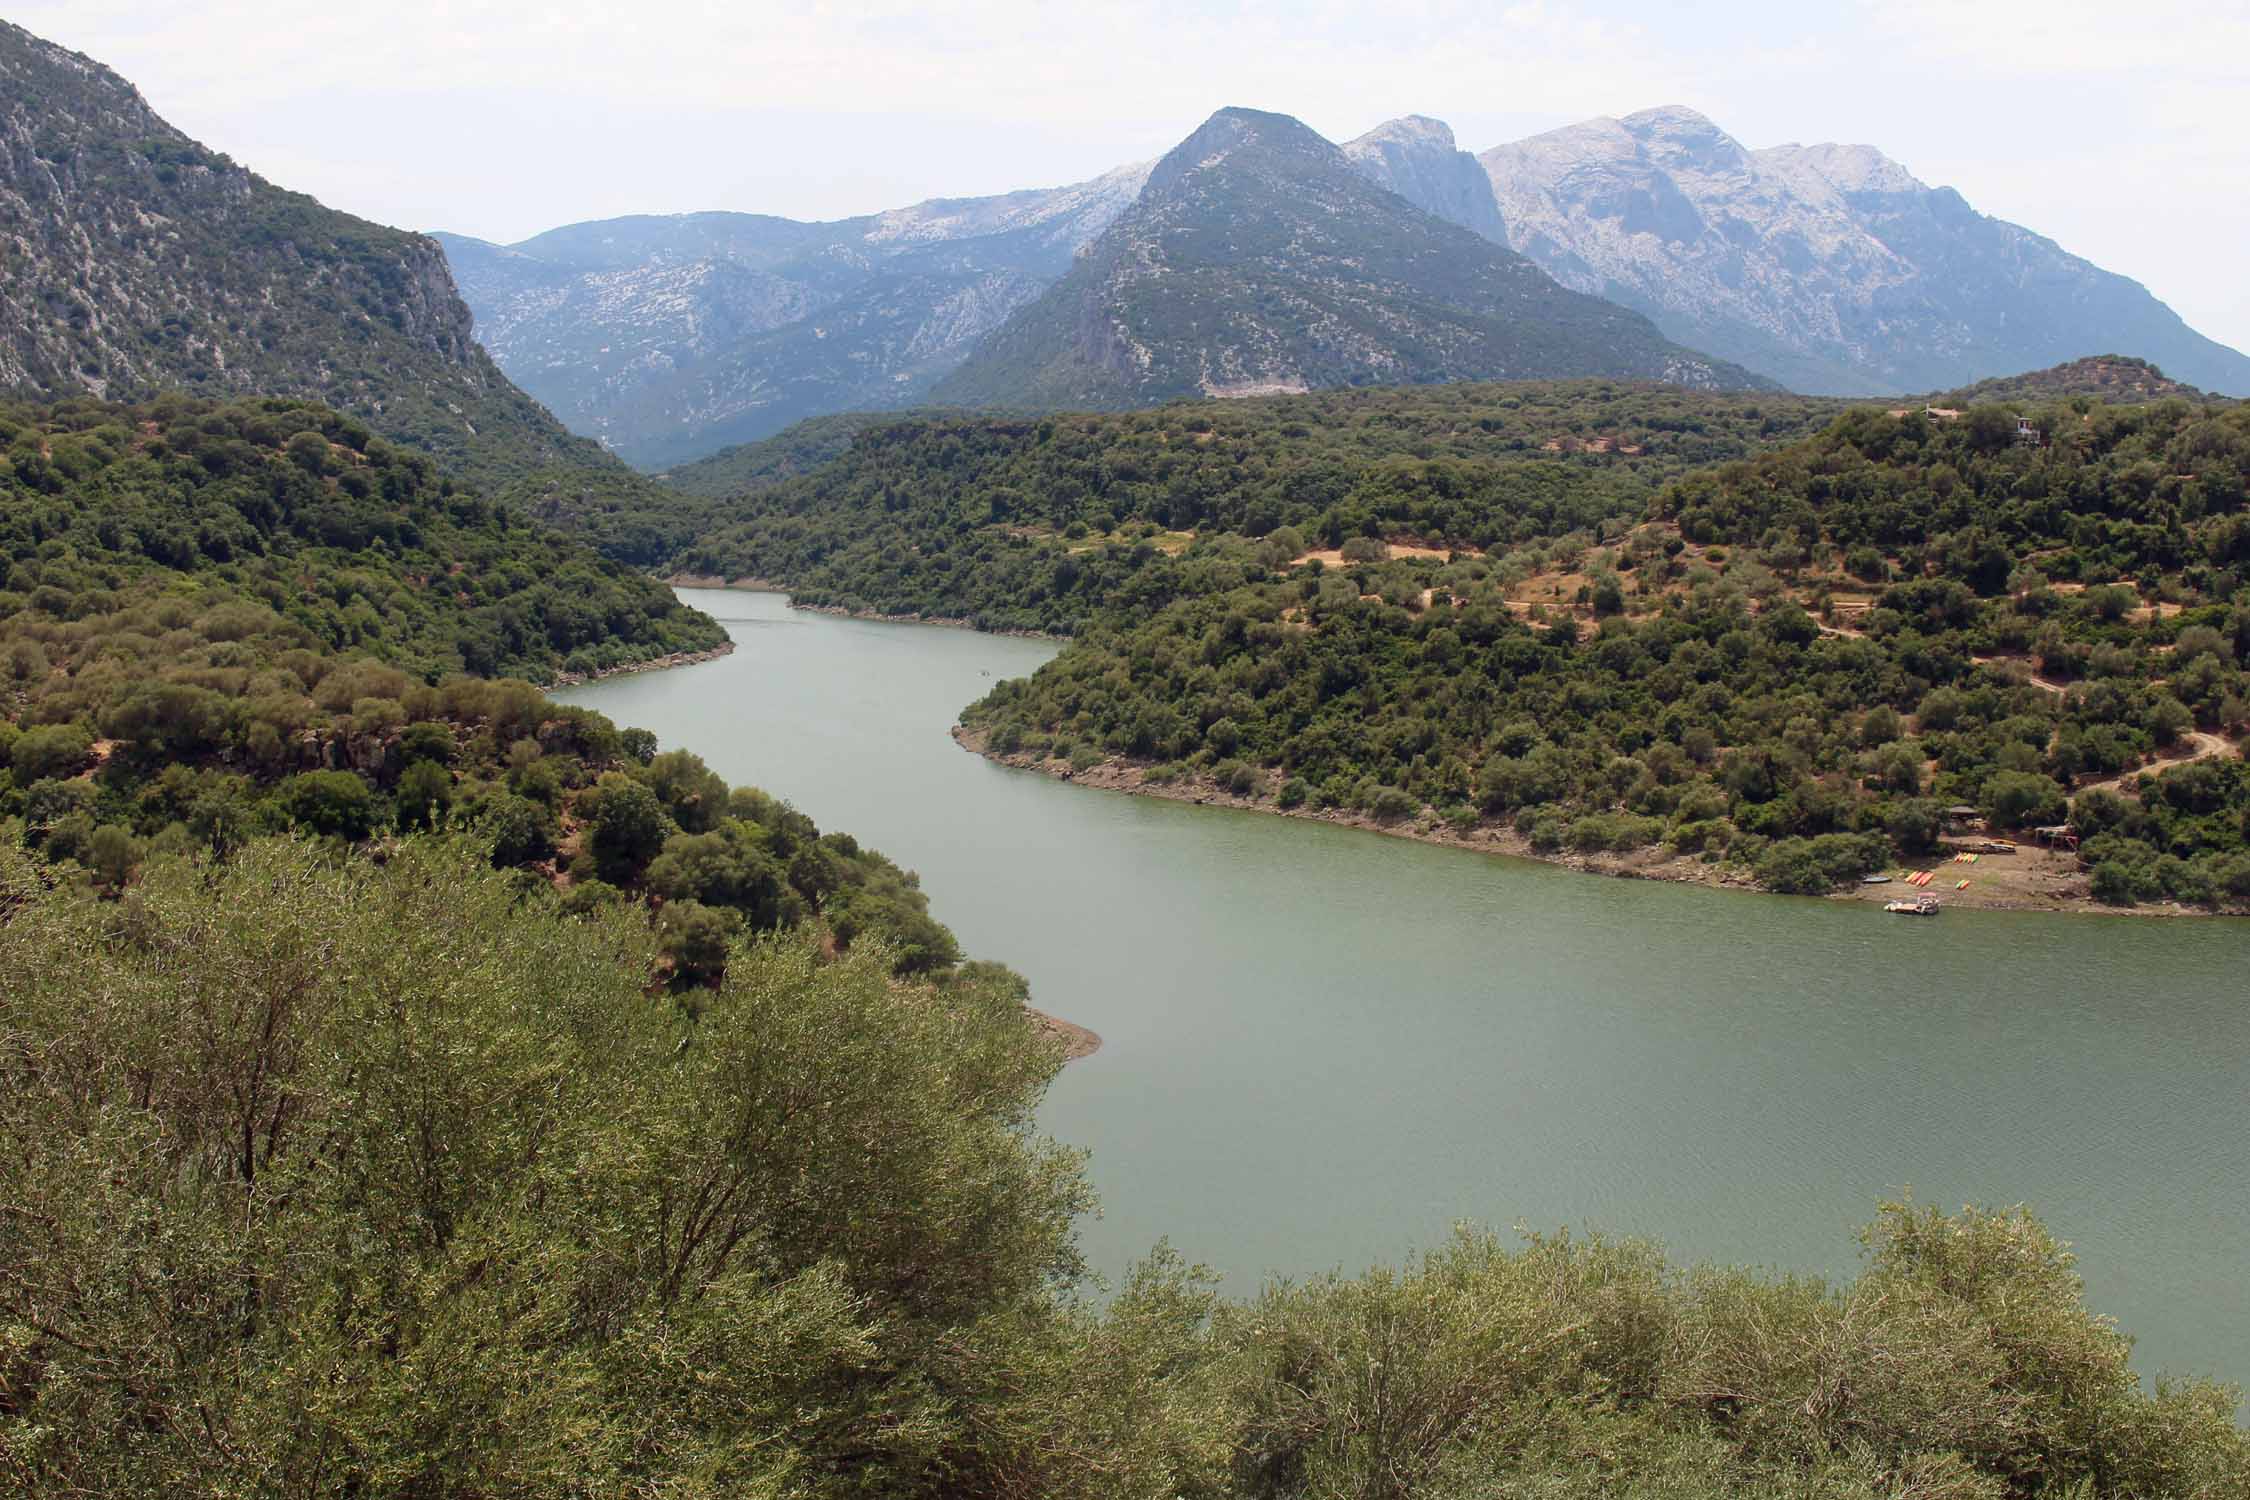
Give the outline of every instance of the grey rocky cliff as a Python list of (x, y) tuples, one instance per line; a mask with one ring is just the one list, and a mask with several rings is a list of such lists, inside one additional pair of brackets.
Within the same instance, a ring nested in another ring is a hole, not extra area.
[(1700, 113), (1674, 106), (1586, 122), (1495, 148), (1481, 155), (1511, 244), (1566, 284), (1644, 310), (1672, 338), (1746, 365), (1799, 390), (1829, 393), (1927, 391), (2115, 349), (2154, 360), (2179, 379), (2220, 391), (2250, 392), (2250, 360), (2196, 333), (2138, 284), (2103, 270), (2024, 228), (1977, 213), (1952, 189), (1928, 187), (1872, 146), (1821, 145), (1748, 150)]
[(1341, 146), (1345, 155), (1364, 176), (1434, 216), (1460, 225), (1501, 244), (1507, 243), (1505, 228), (1490, 180), (1475, 156), (1458, 149), (1453, 132), (1444, 122), (1411, 114), (1386, 123)]

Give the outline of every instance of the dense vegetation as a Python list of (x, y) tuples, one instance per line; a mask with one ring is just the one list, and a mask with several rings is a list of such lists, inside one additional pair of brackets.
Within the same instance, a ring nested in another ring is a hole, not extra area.
[(1955, 410), (1978, 404), (2048, 403), (2086, 395), (2109, 404), (2138, 404), (2173, 398), (2205, 404), (2220, 404), (2226, 400), (2170, 377), (2149, 360), (2111, 354), (2085, 357), (2048, 368), (1983, 380), (1932, 399), (1932, 405)]
[(715, 502), (734, 500), (817, 471), (849, 451), (860, 433), (870, 428), (966, 414), (926, 408), (897, 411), (856, 411), (836, 413), (797, 422), (771, 437), (734, 445), (661, 472), (662, 483), (681, 494)]
[[(1322, 546), (1365, 535), (1407, 536), (1467, 548), (1500, 547), (1643, 515), (1659, 486), (1699, 465), (1742, 457), (1813, 430), (1842, 404), (1801, 398), (1720, 396), (1657, 385), (1581, 381), (1449, 386), (1176, 404), (1147, 412), (1031, 419), (932, 417), (865, 426), (837, 460), (809, 474), (742, 495), (727, 511), (734, 519), (680, 554), (676, 565), (688, 572), (785, 580), (801, 602), (886, 613), (966, 618), (984, 626), (1070, 633), (1096, 617), (1141, 618), (1174, 599), (1215, 593), (1242, 582), (1241, 562), (1216, 539), (1224, 533), (1263, 540), (1283, 526)], [(716, 483), (748, 474), (756, 447), (708, 461)], [(692, 468), (674, 478), (698, 494), (709, 490)], [(1215, 539), (1175, 557), (1194, 533)], [(771, 444), (806, 445), (787, 433)]]
[[(1187, 555), (1243, 581), (1093, 630), (1028, 682), (1004, 684), (966, 716), (998, 751), (1094, 761), (1113, 754), (1258, 797), (1518, 832), (1540, 851), (1670, 848), (1744, 863), (1772, 888), (1813, 892), (1936, 844), (1945, 804), (1972, 803), (2007, 831), (2075, 820), (2099, 897), (2123, 902), (2159, 896), (2232, 908), (2250, 904), (2250, 771), (2230, 742), (2249, 718), (2240, 663), (2250, 647), (2249, 409), (2167, 403), (2107, 408), (2081, 399), (2034, 411), (2044, 442), (2021, 442), (2010, 409), (1973, 407), (1957, 422), (1855, 409), (1816, 437), (1748, 461), (1707, 468), (1665, 487), (1644, 523), (1433, 558), (1389, 558), (1373, 514), (1340, 566), (1282, 569), (1283, 547), (1212, 538)], [(2195, 753), (2144, 796), (2098, 789), (2070, 803), (2073, 787)], [(1505, 536), (1515, 512), (1484, 523)]]
[(116, 591), (168, 595), (175, 613), (197, 614), (233, 601), (242, 620), (287, 624), (316, 649), (365, 651), (422, 677), (458, 672), (546, 679), (559, 671), (583, 673), (724, 642), (724, 632), (652, 581), (442, 476), (428, 458), (377, 437), (360, 421), (308, 403), (267, 399), (220, 404), (172, 395), (138, 407), (79, 400), (41, 407), (0, 406), (0, 557), (7, 565), (0, 629), (35, 646), (42, 635), (114, 610)]
[(376, 846), (419, 830), (467, 828), (492, 841), (494, 861), (565, 884), (574, 910), (642, 892), (653, 897), (673, 979), (691, 985), (715, 975), (730, 934), (817, 919), (835, 944), (879, 930), (915, 970), (949, 969), (958, 955), (908, 874), (753, 790), (732, 791), (690, 754), (657, 755), (647, 735), (556, 704), (504, 674), (593, 669), (724, 641), (724, 631), (652, 582), (437, 476), (430, 463), (327, 409), (282, 400), (216, 404), (172, 396), (136, 409), (86, 401), (0, 410), (0, 726), (0, 842), (26, 845), (95, 890), (122, 892), (152, 859), (225, 852), (262, 833), (295, 829), (348, 845)]
[(0, 859), (0, 1128), (0, 1492), (25, 1495), (468, 1495), (1664, 1497), (2217, 1500), (2250, 1486), (2250, 1445), (2220, 1387), (2139, 1388), (2122, 1337), (2085, 1309), (2067, 1254), (2021, 1214), (1886, 1209), (1857, 1278), (1841, 1283), (1669, 1266), (1640, 1242), (1463, 1234), (1403, 1270), (1316, 1281), (1225, 1304), (1161, 1250), (1099, 1311), (1085, 1301), (1069, 1223), (1087, 1199), (1073, 1159), (1031, 1133), (1030, 1112), (1056, 1063), (1000, 973), (901, 982), (880, 945), (831, 961), (806, 928), (737, 947), (720, 983), (683, 1007), (647, 991), (661, 956), (647, 924), (616, 907), (572, 917), (550, 890), (485, 869), (480, 851), (419, 837), (376, 865), (284, 840), (253, 841), (219, 867), (163, 862), (123, 902), (95, 900), (13, 850)]
[(7, 619), (0, 638), (7, 716), (0, 718), (0, 844), (31, 848), (74, 884), (112, 896), (131, 890), (146, 869), (180, 857), (219, 857), (260, 836), (290, 830), (378, 853), (414, 833), (460, 830), (488, 843), (492, 862), (558, 888), (572, 912), (649, 898), (670, 981), (684, 988), (714, 979), (733, 935), (816, 922), (834, 946), (880, 932), (906, 972), (949, 970), (959, 954), (910, 874), (754, 789), (731, 789), (687, 751), (658, 752), (645, 731), (618, 729), (595, 712), (553, 704), (524, 682), (455, 677), (435, 686), (369, 659), (338, 656), (274, 613), (234, 601), (203, 606), (171, 594), (126, 589), (107, 611), (56, 622), (34, 608)]

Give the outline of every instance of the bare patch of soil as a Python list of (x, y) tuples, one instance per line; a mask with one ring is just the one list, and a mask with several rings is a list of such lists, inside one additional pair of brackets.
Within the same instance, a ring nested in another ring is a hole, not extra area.
[(1102, 1044), (1100, 1036), (1088, 1028), (1066, 1021), (1030, 1007), (1025, 1007), (1041, 1035), (1060, 1042), (1066, 1063), (1082, 1059), (1098, 1051)]

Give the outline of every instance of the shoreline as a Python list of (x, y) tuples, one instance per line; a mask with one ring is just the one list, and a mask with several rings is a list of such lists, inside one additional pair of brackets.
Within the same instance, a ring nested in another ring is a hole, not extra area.
[[(1382, 821), (1345, 809), (1281, 808), (1269, 798), (1260, 800), (1223, 790), (1204, 777), (1154, 784), (1145, 781), (1145, 766), (1114, 757), (1075, 773), (1065, 762), (990, 751), (985, 732), (957, 722), (949, 732), (959, 746), (991, 762), (1083, 786), (1195, 804), (1302, 819), (1481, 854), (1506, 856), (1612, 878), (1649, 880), (1773, 896), (1741, 870), (1651, 848), (1624, 854), (1540, 853), (1510, 827), (1483, 825), (1464, 835), (1441, 823), (1425, 827), (1417, 820)], [(1994, 862), (1970, 867), (1950, 864), (1955, 850), (1943, 844), (1935, 855), (1914, 863), (1947, 872), (1931, 887), (1943, 905), (1966, 910), (2049, 912), (2096, 916), (2176, 918), (2239, 915), (2165, 902), (2116, 907), (2092, 900), (2089, 877), (2068, 857), (2026, 845), (2017, 856), (1988, 856)], [(1886, 885), (1856, 885), (1812, 899), (1859, 904), (1888, 901), (1914, 889), (1895, 879)], [(1972, 880), (2014, 877), (2018, 889), (1956, 891), (1945, 887), (1955, 874)]]
[(745, 576), (731, 581), (717, 575), (682, 574), (660, 579), (671, 587), (765, 593), (783, 595), (789, 609), (888, 624), (906, 624), (967, 630), (986, 635), (1066, 643), (1072, 637), (1026, 628), (980, 626), (967, 617), (930, 616), (917, 613), (891, 614), (869, 609), (854, 609), (833, 605), (806, 604), (796, 601), (789, 586), (769, 580)]
[(721, 658), (734, 652), (735, 643), (729, 639), (717, 646), (698, 651), (670, 653), (664, 656), (599, 669), (591, 673), (559, 672), (547, 686), (547, 690), (579, 686), (592, 681), (650, 671), (657, 671), (693, 665)]
[(1060, 1043), (1065, 1065), (1081, 1060), (1099, 1051), (1103, 1044), (1102, 1038), (1091, 1029), (1055, 1016), (1027, 1004), (1024, 1008), (1037, 1030), (1045, 1037)]

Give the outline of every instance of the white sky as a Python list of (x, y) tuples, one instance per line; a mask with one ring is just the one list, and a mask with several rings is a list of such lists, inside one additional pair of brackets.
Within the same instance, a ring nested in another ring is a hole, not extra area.
[(1678, 102), (1701, 110), (1749, 146), (1832, 140), (1875, 144), (1930, 184), (1955, 186), (1978, 210), (2024, 224), (2103, 266), (2141, 280), (2207, 335), (2250, 350), (2250, 5), (2240, 0), (1742, 0), (1697, 4), (1448, 0), (1163, 3), (886, 0), (825, 4), (711, 0), (15, 0), (9, 18), (117, 68), (177, 126), (282, 184), (381, 222), (512, 240), (564, 223), (628, 213), (728, 209), (827, 219), (911, 202), (1072, 181), (1167, 149), (1217, 107), (1238, 103), (1290, 113), (1337, 141), (1410, 111), (1446, 119), (1469, 151), (1592, 116)]

